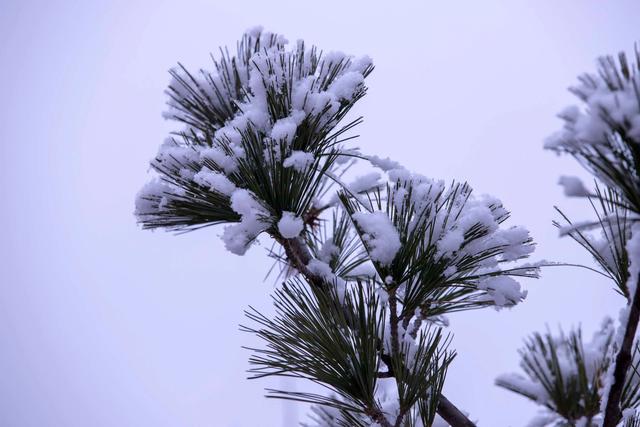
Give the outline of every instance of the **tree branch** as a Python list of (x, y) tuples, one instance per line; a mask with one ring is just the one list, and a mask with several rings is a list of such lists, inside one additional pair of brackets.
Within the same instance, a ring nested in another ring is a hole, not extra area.
[(437, 409), (437, 413), (448, 423), (453, 427), (476, 427), (476, 425), (452, 403), (443, 395), (441, 393)]
[(284, 249), (287, 259), (291, 266), (297, 270), (314, 286), (321, 288), (325, 288), (325, 281), (320, 277), (309, 270), (308, 265), (313, 258), (308, 248), (301, 239), (300, 237), (290, 239), (286, 239), (279, 236), (272, 236)]
[[(296, 269), (314, 286), (320, 289), (325, 289), (325, 284), (324, 279), (311, 272), (307, 266), (313, 258), (308, 248), (301, 238), (286, 239), (276, 235), (271, 236), (283, 247), (288, 260), (292, 267)], [(441, 394), (439, 400), (437, 411), (440, 416), (453, 427), (477, 427), (460, 410), (443, 395)], [(369, 415), (375, 421), (384, 426), (390, 426), (385, 417), (380, 418), (378, 414), (373, 411)], [(388, 355), (381, 354), (381, 358), (388, 366), (389, 370), (388, 375), (393, 377), (393, 372), (391, 366), (391, 361)], [(397, 344), (397, 326), (395, 330)], [(392, 342), (393, 340), (393, 327), (392, 329)]]
[(632, 348), (638, 325), (640, 318), (640, 284), (637, 284), (635, 292), (631, 299), (628, 320), (621, 347), (616, 357), (612, 384), (608, 395), (604, 415), (603, 427), (615, 427), (620, 421), (622, 417), (622, 411), (620, 405), (627, 372), (632, 361)]
[(398, 327), (399, 321), (397, 311), (397, 299), (395, 289), (393, 289), (388, 291), (388, 300), (390, 311), (391, 343), (391, 347), (392, 357), (397, 357), (400, 351), (399, 346)]

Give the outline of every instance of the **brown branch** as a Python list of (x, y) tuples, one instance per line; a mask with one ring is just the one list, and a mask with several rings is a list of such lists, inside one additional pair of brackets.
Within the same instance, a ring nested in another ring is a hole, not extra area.
[(397, 357), (400, 352), (399, 346), (398, 327), (399, 322), (397, 310), (397, 299), (395, 289), (393, 289), (388, 291), (388, 300), (390, 312), (391, 342), (391, 347), (392, 357)]
[(279, 236), (272, 236), (284, 249), (287, 259), (290, 265), (297, 270), (315, 287), (323, 289), (325, 288), (325, 280), (309, 270), (308, 265), (313, 258), (308, 248), (303, 241), (299, 237), (291, 239), (286, 239)]
[[(391, 357), (397, 359), (400, 353), (400, 349), (398, 333), (399, 320), (397, 310), (397, 305), (396, 288), (393, 288), (387, 291), (388, 295), (389, 310), (390, 312), (389, 317), (391, 332)], [(399, 412), (393, 427), (399, 427), (401, 424), (405, 414), (403, 410)]]
[[(416, 339), (418, 331), (419, 331), (422, 324), (424, 318), (426, 318), (426, 317), (421, 310), (415, 317), (415, 319), (413, 325), (411, 325), (411, 329), (408, 329), (407, 332), (413, 339)], [(406, 324), (405, 329), (410, 325)]]
[(437, 408), (437, 413), (448, 423), (453, 427), (476, 427), (476, 425), (452, 403), (443, 395), (441, 393), (439, 400)]
[(394, 377), (393, 373), (388, 371), (386, 372), (378, 372), (377, 374), (377, 378), (390, 378)]
[(615, 427), (620, 421), (622, 417), (622, 411), (620, 405), (627, 372), (632, 361), (632, 348), (638, 325), (640, 318), (640, 286), (636, 285), (635, 294), (630, 302), (629, 315), (621, 347), (616, 357), (612, 383), (608, 396), (604, 413), (603, 427)]

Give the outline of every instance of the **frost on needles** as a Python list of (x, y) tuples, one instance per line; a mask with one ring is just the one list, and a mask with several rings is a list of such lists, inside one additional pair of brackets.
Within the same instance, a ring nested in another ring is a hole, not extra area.
[[(234, 55), (225, 48), (213, 64), (213, 71), (192, 72), (181, 66), (171, 71), (166, 117), (182, 125), (161, 146), (151, 165), (155, 175), (137, 196), (136, 215), (144, 228), (186, 231), (212, 225), (223, 225), (222, 238), (228, 251), (241, 256), (259, 239), (270, 239), (277, 244), (268, 252), (281, 267), (283, 282), (273, 293), (275, 315), (268, 317), (251, 308), (246, 312), (251, 324), (242, 328), (261, 337), (264, 347), (253, 349), (250, 360), (252, 376), (285, 375), (306, 379), (327, 388), (327, 395), (274, 389), (269, 395), (316, 404), (311, 421), (323, 426), (470, 426), (475, 424), (440, 392), (455, 352), (448, 349), (451, 334), (443, 329), (446, 313), (477, 308), (514, 306), (526, 298), (518, 279), (537, 276), (537, 266), (519, 263), (533, 252), (534, 245), (526, 228), (507, 225), (509, 213), (497, 198), (475, 195), (468, 183), (447, 183), (413, 173), (390, 159), (364, 154), (354, 147), (352, 130), (362, 119), (346, 119), (348, 112), (366, 93), (365, 79), (374, 68), (368, 56), (356, 58), (337, 52), (324, 53), (299, 41), (292, 46), (283, 37), (255, 27), (243, 36)], [(369, 166), (371, 171), (346, 184), (343, 179), (356, 161)]]

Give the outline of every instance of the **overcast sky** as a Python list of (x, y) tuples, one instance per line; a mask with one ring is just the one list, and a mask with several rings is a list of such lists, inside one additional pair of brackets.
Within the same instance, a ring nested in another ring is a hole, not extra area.
[[(240, 346), (256, 344), (252, 336), (237, 331), (247, 304), (268, 309), (273, 280), (262, 281), (270, 266), (263, 247), (255, 247), (243, 258), (225, 252), (217, 227), (181, 236), (139, 230), (132, 214), (135, 193), (148, 178), (148, 163), (172, 125), (161, 118), (169, 68), (179, 61), (190, 67), (208, 66), (208, 55), (222, 45), (233, 46), (246, 28), (259, 24), (294, 41), (300, 37), (324, 49), (371, 55), (376, 65), (368, 94), (354, 112), (365, 116), (357, 145), (367, 152), (390, 156), (423, 175), (469, 181), (478, 192), (498, 195), (513, 214), (513, 223), (527, 225), (538, 243), (537, 259), (590, 263), (589, 258), (567, 239), (559, 239), (551, 223), (555, 203), (579, 220), (590, 216), (582, 201), (566, 200), (556, 182), (560, 174), (586, 175), (569, 159), (558, 158), (542, 149), (542, 140), (561, 125), (555, 114), (573, 100), (566, 90), (579, 73), (593, 70), (596, 56), (631, 49), (638, 34), (639, 1), (470, 1), (465, 2), (231, 1), (110, 1), (3, 1), (0, 5), (0, 92), (2, 96), (0, 135), (0, 219), (4, 227), (0, 253), (0, 426), (37, 426), (288, 426), (306, 410), (263, 398), (263, 386), (281, 386), (280, 381), (246, 381), (248, 352)], [(525, 336), (535, 330), (582, 324), (588, 337), (606, 314), (616, 317), (622, 301), (605, 281), (585, 270), (558, 268), (546, 270), (540, 280), (527, 283), (528, 301), (509, 311), (484, 310), (452, 316), (453, 347), (459, 354), (448, 374), (445, 394), (485, 427), (522, 427), (536, 411), (535, 405), (492, 385), (497, 374), (517, 370), (517, 350)]]

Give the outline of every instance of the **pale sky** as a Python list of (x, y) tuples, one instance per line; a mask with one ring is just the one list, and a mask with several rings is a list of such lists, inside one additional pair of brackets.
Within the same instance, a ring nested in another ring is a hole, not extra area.
[[(542, 149), (542, 140), (561, 125), (555, 114), (573, 100), (566, 90), (578, 74), (593, 70), (596, 56), (631, 49), (638, 39), (639, 1), (522, 1), (412, 2), (176, 1), (3, 1), (0, 5), (0, 92), (4, 97), (0, 135), (0, 218), (5, 227), (0, 249), (0, 426), (72, 426), (290, 426), (306, 409), (263, 398), (263, 387), (284, 385), (279, 381), (246, 381), (248, 352), (240, 345), (255, 345), (255, 339), (237, 329), (249, 304), (268, 310), (273, 280), (262, 281), (270, 265), (263, 247), (255, 247), (243, 258), (226, 252), (215, 227), (181, 236), (139, 230), (132, 214), (135, 194), (148, 178), (148, 161), (173, 125), (162, 120), (168, 71), (178, 60), (190, 67), (209, 66), (209, 53), (226, 44), (232, 47), (245, 29), (258, 23), (295, 41), (299, 37), (324, 49), (371, 55), (377, 67), (368, 81), (369, 93), (354, 112), (365, 116), (357, 145), (367, 152), (391, 157), (423, 175), (468, 181), (480, 193), (496, 194), (512, 212), (513, 223), (528, 226), (539, 245), (534, 258), (590, 264), (590, 258), (568, 239), (559, 239), (552, 225), (554, 203), (564, 207), (576, 219), (590, 218), (583, 201), (567, 200), (556, 183), (560, 174), (588, 176), (569, 159), (558, 158)], [(469, 312), (451, 317), (452, 346), (459, 352), (445, 383), (446, 396), (486, 427), (521, 427), (536, 413), (537, 406), (492, 384), (498, 374), (517, 370), (517, 351), (526, 335), (537, 330), (582, 324), (588, 337), (606, 314), (615, 318), (623, 302), (603, 279), (585, 270), (558, 268), (546, 270), (541, 280), (526, 282), (529, 298), (513, 310)]]

